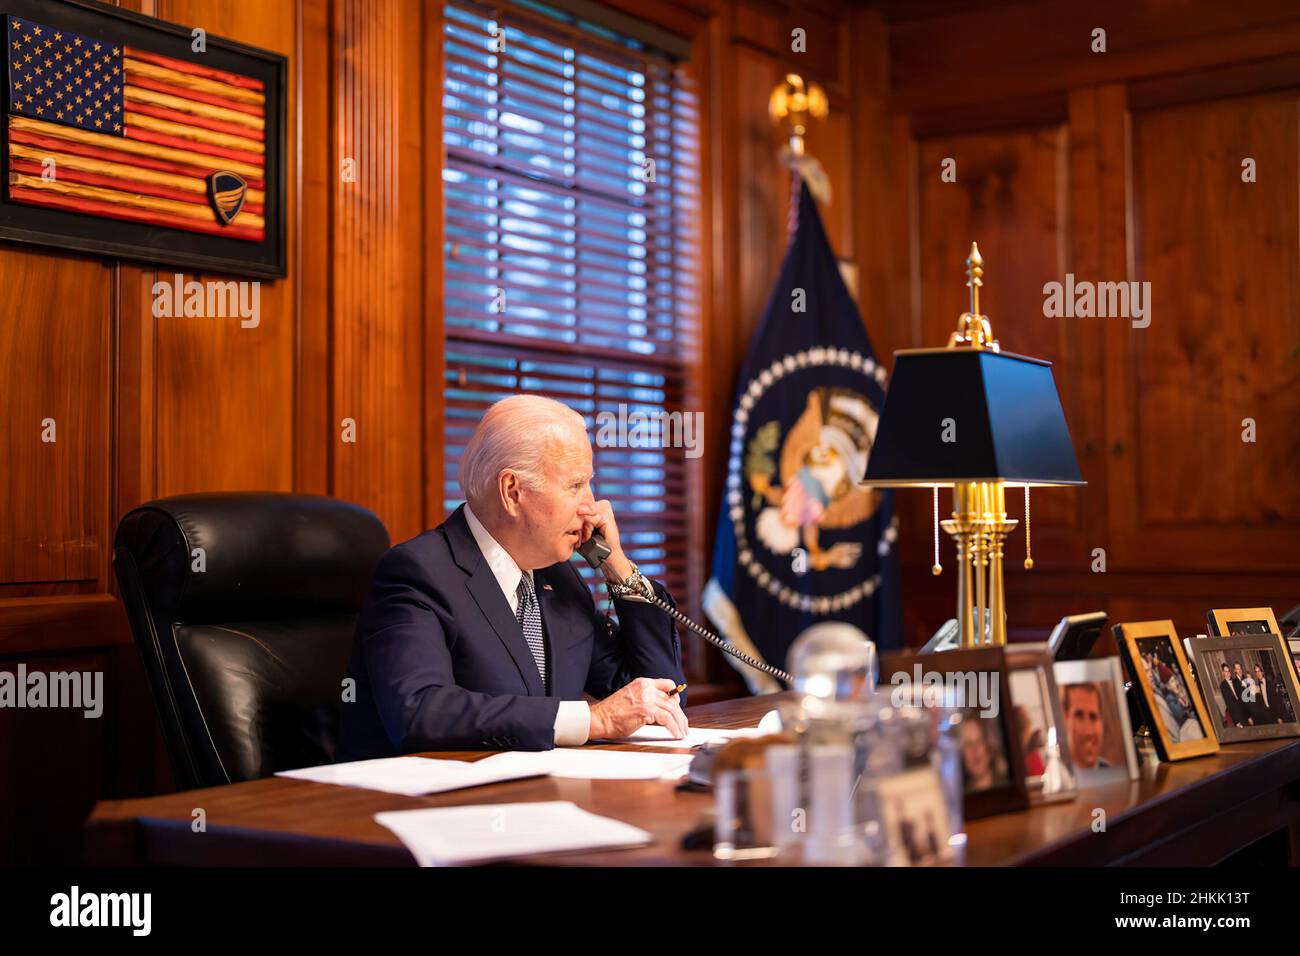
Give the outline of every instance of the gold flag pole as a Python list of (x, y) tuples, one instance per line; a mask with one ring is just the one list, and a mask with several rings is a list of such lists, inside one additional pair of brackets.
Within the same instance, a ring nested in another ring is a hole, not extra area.
[(830, 184), (821, 164), (806, 153), (805, 138), (812, 120), (823, 120), (829, 113), (828, 100), (822, 87), (814, 82), (807, 82), (798, 74), (791, 73), (786, 75), (769, 96), (769, 115), (774, 124), (787, 127), (787, 141), (780, 153), (783, 164), (790, 168), (792, 176), (790, 226), (792, 232), (796, 221), (800, 180), (805, 182), (815, 197), (823, 204), (830, 203)]

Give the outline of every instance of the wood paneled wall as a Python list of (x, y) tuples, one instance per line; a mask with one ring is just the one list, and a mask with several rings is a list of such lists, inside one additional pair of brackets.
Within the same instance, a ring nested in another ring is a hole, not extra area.
[[(170, 790), (172, 783), (148, 690), (116, 594), (110, 566), (112, 534), (119, 516), (145, 500), (200, 490), (290, 490), (333, 494), (375, 509), (397, 539), (426, 528), (427, 398), (437, 393), (426, 372), (429, 311), (426, 299), (425, 11), (438, 9), (419, 0), (308, 0), (258, 5), (230, 0), (138, 0), (129, 8), (285, 54), (289, 58), (288, 277), (260, 285), (261, 322), (243, 329), (237, 320), (153, 317), (152, 284), (177, 270), (14, 247), (0, 248), (0, 282), (8, 291), (0, 310), (0, 446), (6, 453), (0, 490), (0, 668), (105, 671), (106, 711), (98, 721), (53, 711), (0, 711), (0, 755), (23, 786), (0, 797), (0, 861), (73, 860), (79, 851), (79, 824), (97, 798)], [(57, 442), (40, 441), (45, 418), (55, 419)], [(341, 421), (356, 421), (356, 443), (342, 442)]]
[[(934, 3), (881, 3), (855, 13), (863, 29), (885, 25), (888, 35), (886, 163), (866, 188), (891, 202), (892, 261), (877, 290), (891, 314), (877, 325), (894, 345), (940, 345), (964, 306), (963, 260), (972, 239), (987, 259), (983, 305), (1004, 348), (1052, 360), (1087, 489), (1038, 491), (1033, 497), (1034, 572), (1021, 570), (1022, 531), (1009, 541), (1009, 609), (1011, 630), (1038, 638), (1062, 613), (1106, 609), (1115, 621), (1172, 617), (1184, 635), (1203, 631), (1209, 607), (1271, 605), (1281, 613), (1300, 599), (1300, 552), (1289, 546), (1300, 520), (1300, 492), (1281, 470), (1300, 444), (1300, 303), (1298, 293), (1300, 98), (1300, 11), (1292, 4), (1187, 2), (1174, 11), (1157, 3)], [(908, 641), (920, 642), (952, 612), (953, 577), (931, 578), (929, 496), (915, 492), (902, 508)], [(1150, 282), (1151, 324), (1137, 329), (1127, 319), (1045, 317), (1043, 286), (1069, 274), (1090, 282)], [(1092, 30), (1105, 27), (1107, 52), (1092, 52)], [(940, 178), (944, 158), (956, 160), (956, 183)], [(1258, 181), (1242, 182), (1242, 161), (1255, 160)], [(1244, 418), (1256, 421), (1257, 442), (1242, 442)], [(1104, 551), (1105, 573), (1093, 570)]]
[[(1103, 607), (1118, 619), (1172, 617), (1189, 633), (1211, 605), (1287, 605), (1299, 599), (1295, 534), (1300, 492), (1284, 471), (1300, 445), (1300, 297), (1299, 10), (1283, 0), (1245, 4), (1126, 2), (672, 0), (608, 0), (608, 4), (690, 38), (702, 113), (703, 405), (708, 430), (695, 535), (710, 550), (737, 373), (785, 249), (790, 186), (765, 104), (780, 75), (797, 70), (825, 86), (833, 113), (810, 132), (808, 149), (828, 169), (835, 196), (824, 214), (835, 250), (858, 265), (861, 310), (882, 360), (898, 347), (942, 343), (964, 305), (963, 259), (977, 238), (989, 264), (984, 303), (1006, 348), (1052, 359), (1088, 488), (1034, 495), (1035, 571), (1020, 571), (1013, 539), (1008, 583), (1013, 631), (1036, 635), (1063, 613)], [(148, 498), (201, 490), (289, 490), (334, 494), (373, 508), (400, 540), (442, 519), (441, 380), (440, 4), (433, 0), (123, 0), (136, 9), (289, 56), (289, 277), (262, 285), (260, 326), (210, 319), (154, 319), (149, 296), (158, 268), (6, 245), (0, 249), (0, 451), (0, 667), (105, 670), (108, 699), (100, 722), (52, 712), (0, 712), (0, 760), (27, 784), (0, 797), (0, 861), (75, 858), (79, 823), (95, 800), (171, 787), (149, 694), (117, 600), (108, 560), (119, 516)], [(952, 612), (952, 577), (930, 577), (928, 496), (901, 494), (907, 638), (917, 643)], [(1044, 318), (1041, 286), (1069, 272), (1091, 280), (1152, 282), (1153, 323), (1145, 330), (1117, 320)], [(732, 669), (711, 655), (706, 681), (735, 686)], [(1090, 31), (1107, 27), (1109, 53), (1089, 52)], [(1256, 159), (1258, 183), (1241, 183), (1243, 157)], [(1257, 420), (1258, 442), (1239, 441), (1244, 417)], [(44, 418), (57, 420), (57, 443), (40, 442)], [(956, 159), (957, 182), (939, 179), (943, 158)], [(1092, 573), (1093, 548), (1106, 549), (1107, 573)], [(341, 441), (342, 419), (356, 422), (356, 443)], [(791, 49), (793, 29), (805, 30), (806, 53)]]

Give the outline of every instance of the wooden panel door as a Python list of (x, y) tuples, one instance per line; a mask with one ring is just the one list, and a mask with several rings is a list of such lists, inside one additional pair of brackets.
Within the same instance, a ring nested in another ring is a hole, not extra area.
[[(1115, 390), (1111, 408), (1111, 524), (1115, 566), (1211, 572), (1292, 570), (1299, 568), (1300, 484), (1288, 476), (1300, 450), (1300, 134), (1300, 90), (1290, 90), (1142, 106), (1130, 111), (1129, 248), (1131, 279), (1150, 283), (1152, 306), (1150, 327), (1112, 326), (1106, 388)], [(1253, 160), (1256, 182), (1243, 182), (1243, 160)]]

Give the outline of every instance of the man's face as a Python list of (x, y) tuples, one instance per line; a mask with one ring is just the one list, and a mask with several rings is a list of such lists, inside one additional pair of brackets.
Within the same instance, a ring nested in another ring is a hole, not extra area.
[(529, 550), (528, 569), (542, 568), (570, 558), (579, 543), (583, 522), (578, 513), (580, 506), (591, 505), (594, 499), (591, 487), (592, 472), (592, 450), (586, 435), (575, 430), (561, 442), (554, 442), (546, 455), (546, 473), (543, 485), (540, 489), (525, 488), (520, 496), (521, 519), (527, 534)]
[(1229, 680), (1231, 676), (1231, 672), (1228, 665), (1224, 664), (1222, 667), (1223, 677), (1225, 681)]
[(1087, 768), (1095, 767), (1099, 758), (1103, 741), (1104, 723), (1102, 717), (1100, 696), (1093, 688), (1072, 688), (1067, 695), (1065, 718), (1072, 759), (1076, 767)]
[(1243, 675), (1243, 671), (1242, 666), (1239, 662), (1234, 665), (1234, 675), (1239, 679), (1241, 679)]

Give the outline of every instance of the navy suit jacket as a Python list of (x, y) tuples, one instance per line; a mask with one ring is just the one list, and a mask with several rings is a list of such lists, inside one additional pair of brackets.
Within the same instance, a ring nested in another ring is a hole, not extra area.
[[(438, 527), (390, 549), (380, 561), (356, 626), (350, 670), (357, 699), (343, 704), (336, 761), (366, 759), (430, 750), (501, 749), (542, 750), (554, 747), (554, 724), (560, 701), (607, 697), (637, 677), (668, 678), (684, 684), (679, 640), (672, 619), (660, 609), (643, 602), (616, 600), (619, 627), (612, 627), (597, 609), (573, 562), (561, 562), (533, 572), (548, 648), (550, 690), (548, 695), (518, 621), (471, 532), (462, 506)], [(654, 583), (660, 598), (674, 604), (664, 587)]]

